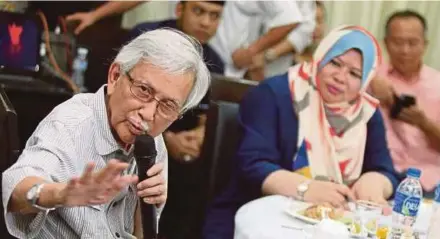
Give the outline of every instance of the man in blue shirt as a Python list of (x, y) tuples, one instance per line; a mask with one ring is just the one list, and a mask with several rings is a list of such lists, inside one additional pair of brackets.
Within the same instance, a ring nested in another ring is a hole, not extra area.
[[(167, 203), (162, 216), (160, 225), (161, 235), (167, 238), (195, 238), (198, 230), (197, 225), (203, 213), (203, 184), (202, 165), (198, 159), (203, 141), (206, 117), (204, 113), (209, 105), (209, 91), (198, 107), (184, 114), (182, 118), (174, 122), (163, 135), (169, 153), (169, 167), (168, 196)], [(225, 1), (180, 1), (177, 5), (175, 11), (177, 19), (167, 20), (156, 22), (141, 23), (133, 28), (130, 35), (134, 38), (144, 32), (162, 28), (172, 28), (177, 29), (195, 38), (202, 44), (204, 60), (208, 68), (212, 73), (223, 74), (224, 64), (219, 56), (207, 43), (215, 34), (220, 21)]]

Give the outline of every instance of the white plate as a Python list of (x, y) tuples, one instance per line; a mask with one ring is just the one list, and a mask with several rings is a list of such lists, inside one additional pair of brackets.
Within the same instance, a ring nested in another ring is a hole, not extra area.
[[(312, 205), (303, 205), (305, 206), (293, 208), (295, 207), (290, 207), (285, 210), (286, 213), (291, 216), (304, 222), (311, 224), (316, 224), (320, 222), (320, 220), (311, 218), (303, 215), (303, 211)], [(351, 217), (351, 212), (346, 212), (348, 211), (344, 212), (343, 220), (337, 220), (345, 224), (347, 224), (346, 220), (351, 220), (352, 216)]]
[(293, 210), (295, 209), (289, 208), (288, 207), (285, 211), (287, 214), (304, 222), (311, 224), (316, 224), (320, 222), (319, 220), (315, 219), (302, 215), (302, 213), (305, 209), (309, 207), (310, 206), (306, 206), (306, 207), (299, 209)]
[[(294, 210), (291, 208), (286, 209), (285, 212), (289, 215), (304, 222), (309, 224), (314, 225), (318, 224), (320, 222), (319, 220), (307, 217), (301, 214), (308, 206), (298, 210)], [(363, 237), (359, 235), (353, 234), (349, 231), (351, 239), (352, 238), (363, 238)], [(312, 233), (314, 226), (313, 226), (311, 231), (308, 233)], [(349, 230), (349, 225), (348, 224), (347, 227)]]

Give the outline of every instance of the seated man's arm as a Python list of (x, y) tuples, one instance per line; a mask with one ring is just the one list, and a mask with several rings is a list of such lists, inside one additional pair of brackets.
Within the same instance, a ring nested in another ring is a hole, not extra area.
[(268, 25), (269, 31), (254, 42), (250, 44), (249, 49), (256, 54), (264, 51), (278, 43), (282, 40), (291, 32), (295, 29), (305, 20), (304, 16), (300, 10), (297, 1), (269, 1), (267, 2), (263, 1), (258, 3), (261, 9), (265, 14), (267, 19), (268, 19), (266, 23), (264, 23)]
[(57, 182), (62, 171), (62, 167), (66, 164), (63, 160), (75, 156), (72, 143), (62, 124), (57, 122), (44, 121), (40, 125), (29, 139), (25, 148), (16, 163), (3, 173), (3, 202), (6, 203), (5, 207), (11, 212), (18, 212), (22, 213), (37, 212), (26, 200), (26, 194), (32, 186), (38, 183), (46, 183), (40, 194), (39, 205), (42, 206), (53, 207), (59, 203), (59, 190), (66, 184)]
[(266, 60), (271, 61), (276, 59), (284, 55), (291, 53), (297, 53), (295, 52), (295, 48), (291, 43), (291, 42), (286, 39), (284, 39), (284, 40), (277, 44), (267, 51), (271, 53), (266, 57), (265, 61)]
[(282, 41), (270, 49), (273, 59), (280, 57), (286, 54), (293, 53), (302, 54), (306, 47), (312, 43), (312, 37), (315, 26), (315, 17), (316, 7), (314, 1), (301, 3), (305, 4), (303, 9), (304, 21), (301, 22), (298, 27), (294, 29), (287, 35), (286, 39)]
[(38, 205), (47, 208), (52, 208), (62, 204), (62, 198), (60, 193), (65, 186), (65, 184), (61, 183), (48, 183), (44, 178), (32, 176), (30, 176), (23, 179), (15, 188), (11, 195), (7, 210), (10, 212), (18, 212), (22, 214), (33, 213), (37, 213), (40, 211), (30, 205), (26, 198), (27, 193), (36, 183), (43, 183), (45, 184), (40, 193), (38, 201)]
[[(59, 204), (60, 197), (59, 193), (62, 186), (60, 182), (62, 171), (63, 159), (73, 157), (74, 153), (72, 144), (69, 136), (64, 133), (64, 125), (54, 122), (43, 121), (38, 127), (28, 141), (26, 147), (15, 164), (2, 173), (2, 187), (3, 205), (5, 209), (5, 220), (12, 235), (20, 238), (36, 236), (44, 223), (47, 216), (45, 212), (36, 209), (26, 200), (26, 195), (30, 188), (36, 184), (42, 182), (46, 183), (41, 192), (37, 204), (44, 207), (50, 208)], [(25, 220), (31, 222), (35, 225), (35, 230), (29, 231), (28, 225), (24, 225), (21, 220)]]
[(249, 49), (252, 53), (257, 54), (264, 51), (279, 42), (287, 36), (294, 28), (298, 26), (298, 23), (293, 23), (295, 24), (290, 24), (273, 28), (271, 30), (249, 45)]
[(94, 14), (96, 19), (99, 20), (108, 16), (120, 14), (132, 9), (140, 4), (146, 2), (144, 1), (116, 1), (114, 2), (108, 2), (102, 5), (93, 11)]
[(44, 210), (37, 210), (27, 199), (26, 195), (30, 188), (38, 183), (44, 183), (35, 205), (46, 208), (59, 207), (71, 207), (102, 204), (108, 202), (126, 186), (137, 182), (137, 176), (129, 175), (119, 176), (129, 165), (115, 160), (110, 160), (104, 168), (94, 174), (94, 163), (79, 159), (74, 142), (63, 124), (56, 121), (43, 120), (28, 141), (26, 147), (15, 164), (3, 172), (2, 187), (3, 205), (5, 209), (5, 220), (12, 235), (19, 238), (33, 238), (37, 236), (44, 224), (49, 213)]
[(413, 106), (408, 108), (403, 109), (399, 115), (399, 119), (404, 121), (410, 124), (412, 124), (419, 128), (425, 135), (429, 143), (430, 147), (440, 153), (440, 124), (427, 117), (423, 110), (416, 106)]
[[(424, 132), (432, 148), (440, 153), (440, 124), (427, 117), (423, 110), (416, 105), (408, 108), (404, 108), (400, 113), (397, 119), (417, 127)], [(381, 105), (389, 110), (393, 106), (394, 102), (394, 95), (396, 94), (391, 84), (386, 81), (388, 80), (378, 76), (373, 79), (370, 85), (369, 92), (375, 97), (380, 100)]]
[(428, 139), (432, 148), (433, 148), (439, 152), (440, 152), (440, 125), (434, 122), (429, 120), (422, 125), (422, 131), (424, 132)]
[(269, 31), (261, 36), (255, 41), (251, 43), (246, 49), (241, 48), (234, 51), (232, 57), (235, 65), (239, 68), (249, 67), (252, 63), (252, 58), (258, 54), (266, 50), (282, 40), (304, 19), (295, 1), (262, 1), (258, 3), (261, 10), (261, 14), (265, 16), (268, 20), (266, 24), (268, 25)]
[(285, 38), (288, 33), (299, 24), (291, 24), (273, 28), (268, 32), (249, 45), (246, 49), (242, 48), (235, 50), (232, 55), (232, 58), (236, 67), (240, 68), (249, 67), (253, 62), (254, 57), (258, 54), (273, 46), (284, 38)]
[(66, 21), (79, 21), (79, 26), (74, 30), (75, 34), (80, 34), (84, 29), (98, 21), (109, 16), (114, 15), (120, 14), (132, 9), (133, 8), (144, 2), (145, 1), (111, 1), (102, 5), (94, 10), (87, 12), (78, 12), (70, 15), (66, 17)]

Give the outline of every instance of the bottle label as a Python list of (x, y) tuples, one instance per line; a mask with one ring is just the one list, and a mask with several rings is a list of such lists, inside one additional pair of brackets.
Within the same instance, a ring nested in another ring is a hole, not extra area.
[(400, 192), (396, 192), (393, 211), (403, 215), (408, 216), (414, 217), (417, 216), (421, 200), (421, 198), (419, 197), (412, 197)]

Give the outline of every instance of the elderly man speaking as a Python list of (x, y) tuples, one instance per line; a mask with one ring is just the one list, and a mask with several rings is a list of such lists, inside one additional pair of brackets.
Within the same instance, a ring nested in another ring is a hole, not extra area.
[[(108, 72), (108, 84), (103, 86), (95, 94), (79, 94), (58, 106), (42, 121), (29, 139), (23, 152), (16, 163), (3, 173), (2, 196), (8, 230), (13, 236), (21, 238), (133, 238), (140, 227), (140, 213), (137, 213), (138, 203), (159, 204), (161, 209), (166, 202), (167, 154), (161, 133), (186, 110), (198, 104), (208, 90), (210, 77), (202, 56), (200, 43), (182, 33), (174, 30), (161, 29), (142, 34), (124, 46), (117, 55)], [(134, 173), (137, 169), (132, 154), (135, 137), (146, 132), (155, 138), (155, 142), (158, 153), (155, 165), (146, 172), (151, 177), (140, 183)], [(118, 154), (126, 157), (126, 162), (116, 160)]]

